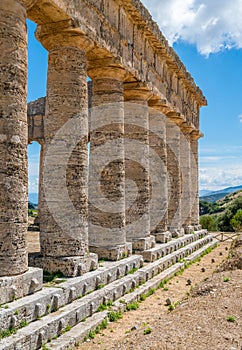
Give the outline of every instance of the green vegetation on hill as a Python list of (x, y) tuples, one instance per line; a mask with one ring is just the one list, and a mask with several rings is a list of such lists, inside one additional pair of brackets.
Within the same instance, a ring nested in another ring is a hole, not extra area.
[(201, 200), (208, 202), (214, 203), (215, 202), (223, 198), (228, 194), (224, 192), (222, 193), (217, 193), (209, 195), (203, 196), (202, 195)]
[(216, 230), (227, 232), (242, 231), (242, 190), (234, 192), (217, 201), (213, 203), (202, 200), (200, 202), (200, 222), (202, 226), (210, 231), (218, 231)]

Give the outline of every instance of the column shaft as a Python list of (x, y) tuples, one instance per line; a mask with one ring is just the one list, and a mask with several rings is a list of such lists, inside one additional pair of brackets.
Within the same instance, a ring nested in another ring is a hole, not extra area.
[(200, 228), (199, 223), (199, 191), (198, 180), (199, 182), (198, 175), (198, 139), (193, 137), (193, 134), (191, 134), (191, 185), (192, 183), (191, 190), (191, 224), (195, 227), (193, 228), (198, 229)]
[(99, 258), (104, 258), (113, 260), (117, 260), (130, 254), (132, 250), (131, 244), (126, 243), (125, 222), (125, 178), (124, 155), (124, 128), (123, 79), (126, 73), (123, 69), (116, 67), (101, 67), (103, 68), (89, 69), (88, 73), (92, 80), (92, 104), (90, 126), (90, 149), (89, 172), (89, 240), (90, 250), (98, 254)]
[(18, 275), (26, 271), (27, 267), (26, 235), (27, 231), (28, 207), (27, 191), (28, 187), (27, 160), (28, 128), (27, 130), (27, 106), (26, 102), (27, 86), (27, 44), (26, 21), (26, 10), (21, 1), (13, 0), (1, 0), (0, 5), (0, 92), (1, 99), (0, 108), (0, 206), (1, 210), (0, 215), (0, 276)]
[(179, 236), (181, 233), (181, 182), (180, 159), (180, 129), (171, 118), (167, 117), (166, 122), (167, 149), (167, 160), (168, 182), (168, 198), (169, 202), (168, 207), (168, 228), (173, 236)]
[[(72, 47), (60, 47), (49, 52), (49, 60), (45, 122), (44, 129), (45, 144), (44, 151), (44, 167), (43, 180), (44, 194), (42, 198), (41, 211), (40, 234), (41, 251), (43, 255), (59, 257), (68, 256), (83, 256), (88, 252), (87, 199), (88, 138), (88, 121), (87, 110), (88, 104), (86, 74), (86, 51)], [(73, 135), (74, 140), (70, 140), (73, 130), (72, 119), (74, 123), (76, 117), (76, 123), (81, 123), (82, 134), (79, 135), (79, 140)], [(65, 188), (61, 189), (59, 184), (64, 184)], [(71, 209), (75, 213), (70, 213)]]
[(41, 217), (41, 213), (42, 211), (41, 207), (43, 200), (43, 175), (44, 157), (44, 143), (41, 143), (40, 146), (40, 151), (39, 170), (39, 177), (38, 196), (38, 215), (35, 220), (35, 223), (39, 225), (42, 220)]
[(167, 176), (167, 158), (166, 135), (166, 117), (159, 109), (156, 105), (151, 105), (152, 108), (149, 108), (149, 165), (152, 187), (152, 196), (150, 206), (150, 231), (155, 237), (157, 242), (165, 243), (169, 239), (170, 235), (167, 231), (168, 213), (168, 199)]
[(181, 223), (186, 233), (190, 233), (194, 230), (191, 225), (191, 184), (192, 186), (191, 177), (191, 149), (190, 136), (190, 132), (181, 126), (180, 145), (180, 158), (181, 180)]
[(89, 253), (88, 244), (88, 104), (87, 81), (87, 65), (86, 52), (92, 45), (89, 39), (79, 31), (78, 23), (69, 20), (52, 24), (42, 25), (37, 28), (36, 35), (45, 48), (49, 50), (46, 107), (46, 114), (44, 124), (43, 175), (41, 202), (40, 241), (41, 255), (29, 257), (31, 264), (42, 267), (51, 273), (60, 271), (67, 276), (73, 276), (80, 275), (97, 266), (97, 255)]
[(145, 250), (151, 248), (155, 243), (154, 236), (150, 236), (150, 211), (151, 187), (149, 169), (149, 118), (148, 99), (150, 95), (149, 91), (137, 88), (133, 90), (127, 83), (125, 91), (125, 164), (125, 175), (126, 181), (125, 194), (126, 216), (126, 234), (127, 240), (133, 242), (133, 250)]

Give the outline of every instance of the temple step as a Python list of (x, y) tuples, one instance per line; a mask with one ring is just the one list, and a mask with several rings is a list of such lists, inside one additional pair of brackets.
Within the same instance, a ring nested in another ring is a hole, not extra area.
[[(140, 295), (144, 292), (143, 288), (151, 288), (152, 282), (157, 283), (184, 266), (185, 260), (193, 260), (209, 247), (216, 244), (211, 235), (206, 235), (193, 242), (188, 244), (151, 263), (143, 264), (142, 256), (133, 256), (118, 262), (103, 262), (103, 266), (96, 271), (90, 272), (83, 276), (69, 279), (51, 288), (43, 288), (43, 290), (37, 293), (15, 301), (9, 304), (7, 308), (3, 305), (0, 311), (0, 328), (5, 330), (9, 329), (17, 333), (4, 338), (0, 342), (0, 350), (11, 350), (17, 348), (21, 348), (21, 350), (33, 350), (39, 348), (48, 341), (52, 339), (52, 347), (53, 338), (64, 336), (64, 333), (75, 327), (81, 323), (82, 327), (86, 322), (80, 322), (95, 315), (100, 309), (100, 305), (111, 305), (113, 302), (116, 307), (121, 308), (117, 300), (131, 297), (137, 293)], [(100, 319), (95, 316), (96, 322)], [(94, 327), (92, 321), (90, 327)]]
[[(92, 332), (96, 333), (96, 332), (101, 330), (105, 326), (108, 321), (108, 315), (110, 310), (104, 310), (96, 313), (83, 322), (79, 323), (68, 331), (63, 334), (46, 345), (50, 350), (65, 350), (74, 348), (82, 343), (85, 338)], [(163, 282), (171, 277), (177, 272), (184, 268), (185, 264), (185, 260), (184, 262), (179, 262), (166, 269), (140, 286), (136, 289), (126, 294), (113, 303), (111, 310), (118, 312), (116, 311), (124, 312), (130, 303), (137, 302), (141, 299), (143, 295), (147, 295), (151, 290), (153, 291), (158, 288)], [(218, 243), (214, 240), (201, 248), (196, 252), (184, 259), (186, 260), (193, 261), (207, 250), (207, 249), (212, 248)]]

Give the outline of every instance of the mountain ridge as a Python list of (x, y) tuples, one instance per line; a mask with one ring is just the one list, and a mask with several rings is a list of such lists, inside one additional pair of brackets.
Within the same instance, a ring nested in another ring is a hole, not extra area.
[(220, 190), (214, 191), (209, 191), (207, 193), (203, 191), (207, 191), (208, 190), (202, 190), (203, 192), (200, 191), (199, 199), (202, 200), (204, 200), (208, 202), (214, 202), (225, 197), (228, 194), (242, 190), (242, 185), (237, 185), (239, 186), (228, 187)]

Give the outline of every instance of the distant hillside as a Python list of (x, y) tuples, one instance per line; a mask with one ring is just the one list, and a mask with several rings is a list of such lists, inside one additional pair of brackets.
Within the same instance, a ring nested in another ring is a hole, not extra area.
[(241, 190), (228, 194), (223, 198), (217, 201), (217, 204), (223, 211), (234, 202), (237, 198), (242, 197), (242, 190)]
[(223, 198), (228, 194), (225, 192), (220, 192), (222, 193), (212, 194), (200, 197), (200, 200), (203, 200), (207, 202), (211, 202), (212, 203), (217, 201), (221, 199), (222, 198)]
[(211, 214), (223, 212), (227, 207), (231, 205), (236, 198), (241, 197), (242, 197), (242, 190), (241, 190), (228, 194), (220, 193), (222, 194), (217, 194), (217, 197), (222, 196), (216, 200), (210, 200), (216, 198), (216, 195), (207, 196), (200, 198), (200, 215), (203, 215), (208, 213)]
[(238, 192), (236, 191), (242, 190), (242, 185), (239, 185), (241, 186), (230, 187), (216, 191), (211, 191), (206, 193), (206, 190), (202, 190), (200, 193), (200, 200), (203, 200), (209, 202), (215, 202), (223, 198), (227, 195), (231, 193)]
[(242, 190), (241, 190), (227, 194), (222, 198), (215, 202), (211, 202), (205, 201), (200, 199), (199, 209), (200, 215), (200, 222), (203, 228), (212, 231), (217, 231), (232, 232), (234, 231), (234, 227), (231, 221), (237, 212), (242, 209)]
[(28, 202), (28, 209), (37, 209), (37, 205), (29, 201)]
[(208, 190), (200, 190), (199, 193), (199, 197), (202, 197), (210, 195), (212, 191)]

